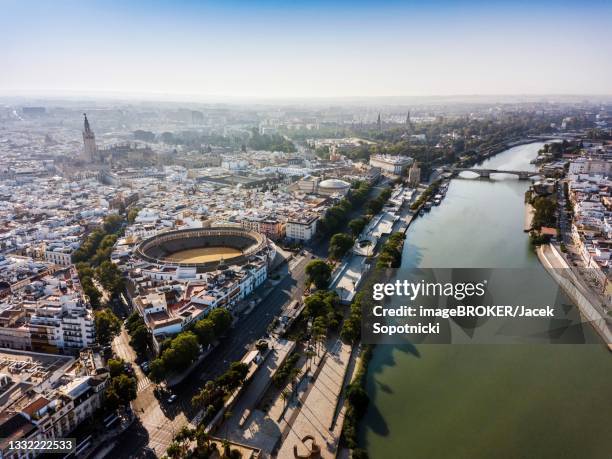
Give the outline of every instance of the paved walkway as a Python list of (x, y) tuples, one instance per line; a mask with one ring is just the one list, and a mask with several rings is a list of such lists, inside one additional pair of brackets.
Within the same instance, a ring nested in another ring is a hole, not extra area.
[[(336, 402), (342, 390), (346, 372), (351, 356), (351, 349), (349, 345), (341, 344), (336, 355), (328, 353), (320, 371), (313, 384), (309, 389), (302, 406), (291, 426), (285, 439), (282, 444), (278, 453), (279, 458), (293, 458), (293, 447), (297, 446), (298, 454), (308, 454), (307, 450), (301, 439), (308, 435), (313, 436), (320, 447), (322, 458), (334, 458), (339, 443), (345, 408), (343, 406), (334, 422)], [(331, 423), (335, 426), (330, 430)]]
[(220, 426), (217, 432), (222, 436), (227, 436), (232, 441), (247, 444), (258, 448), (264, 451), (271, 451), (280, 435), (279, 427), (274, 422), (276, 418), (266, 418), (265, 414), (255, 408), (270, 385), (272, 376), (294, 347), (295, 342), (284, 340), (275, 341), (273, 348), (259, 368), (250, 384), (231, 410), (232, 416)]
[(597, 298), (589, 288), (585, 286), (557, 250), (551, 245), (543, 245), (538, 248), (538, 255), (544, 266), (553, 277), (561, 286), (577, 305), (581, 313), (600, 335), (609, 348), (612, 350), (612, 332), (609, 327), (605, 318), (604, 312), (600, 310), (601, 299)]

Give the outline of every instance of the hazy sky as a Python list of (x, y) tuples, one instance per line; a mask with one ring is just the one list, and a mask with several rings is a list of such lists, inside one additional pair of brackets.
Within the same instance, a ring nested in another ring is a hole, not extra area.
[(54, 1), (0, 0), (0, 94), (114, 93), (254, 97), (330, 97), (408, 95), (503, 94), (612, 94), (612, 1), (555, 2), (527, 1), (409, 1), (399, 2), (265, 1), (184, 2), (176, 1)]

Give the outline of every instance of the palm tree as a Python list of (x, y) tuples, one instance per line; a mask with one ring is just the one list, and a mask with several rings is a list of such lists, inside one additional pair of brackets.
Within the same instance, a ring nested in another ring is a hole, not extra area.
[(179, 431), (175, 437), (175, 441), (179, 447), (181, 457), (184, 456), (189, 448), (190, 441), (192, 441), (195, 437), (195, 430), (191, 429), (187, 426), (183, 426)]
[(321, 328), (315, 325), (313, 325), (312, 332), (312, 338), (314, 342), (315, 346), (315, 351), (317, 356), (319, 355), (319, 351), (318, 347), (319, 343), (319, 339), (322, 332)]
[(170, 459), (180, 459), (182, 456), (182, 449), (180, 445), (175, 441), (173, 441), (169, 446), (167, 449), (166, 453)]
[(317, 356), (319, 356), (319, 350), (324, 344), (327, 337), (327, 332), (326, 328), (321, 324), (316, 324), (313, 328), (313, 337), (315, 341), (315, 347), (317, 352)]
[(316, 355), (315, 352), (309, 349), (306, 351), (307, 363), (307, 368), (306, 372), (308, 373), (309, 372), (311, 368), (312, 358), (313, 357)]
[(226, 439), (224, 439), (223, 442), (223, 450), (222, 459), (230, 459), (231, 457), (231, 453), (229, 441)]
[(291, 393), (286, 389), (281, 392), (280, 397), (283, 402), (283, 408), (281, 414), (281, 415), (278, 420), (280, 421), (283, 418), (288, 405), (288, 401), (290, 400), (291, 394)]
[(197, 447), (198, 452), (202, 455), (210, 450), (210, 436), (202, 425), (197, 430), (195, 436)]
[(302, 375), (302, 370), (298, 368), (293, 368), (291, 372), (291, 380), (292, 394), (298, 393), (297, 392), (297, 388), (300, 376)]

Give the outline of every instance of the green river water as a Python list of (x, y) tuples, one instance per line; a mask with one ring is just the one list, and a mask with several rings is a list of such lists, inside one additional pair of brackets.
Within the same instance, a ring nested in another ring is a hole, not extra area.
[[(460, 458), (612, 458), (612, 354), (602, 345), (380, 345), (376, 347), (368, 372), (367, 387), (371, 402), (361, 425), (361, 443), (372, 459), (395, 458), (433, 459)], [(431, 268), (460, 267), (521, 268), (542, 269), (523, 230), (524, 216), (524, 193), (530, 183), (511, 176), (494, 176), (492, 180), (454, 179), (442, 204), (414, 222), (408, 230), (403, 253), (402, 268), (421, 267)], [(512, 170), (532, 170), (530, 162), (544, 143), (533, 143), (512, 148), (483, 163), (482, 167)], [(594, 333), (587, 325), (583, 333)]]

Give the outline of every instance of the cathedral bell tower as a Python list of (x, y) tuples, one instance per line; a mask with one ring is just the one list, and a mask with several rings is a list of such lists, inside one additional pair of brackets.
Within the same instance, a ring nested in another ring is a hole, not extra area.
[(84, 148), (83, 150), (84, 158), (87, 162), (94, 163), (97, 159), (97, 149), (94, 132), (92, 131), (88, 120), (86, 114), (84, 114), (84, 128), (82, 134), (83, 136)]

